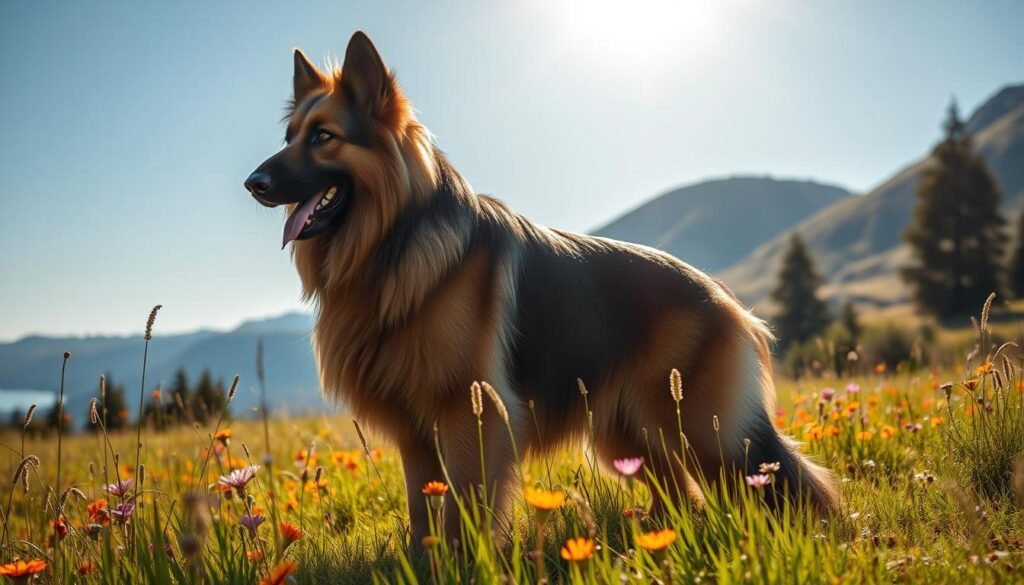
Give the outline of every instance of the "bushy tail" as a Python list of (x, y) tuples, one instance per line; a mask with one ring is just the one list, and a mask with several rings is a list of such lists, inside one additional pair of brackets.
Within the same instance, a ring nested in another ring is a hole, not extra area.
[(779, 463), (779, 470), (774, 473), (773, 500), (777, 506), (784, 500), (807, 500), (822, 513), (830, 514), (839, 510), (839, 493), (835, 479), (831, 471), (813, 462), (805, 455), (801, 453), (795, 441), (791, 438), (783, 435), (772, 425), (770, 417), (775, 409), (775, 395), (771, 364), (770, 346), (774, 338), (764, 323), (750, 316), (749, 328), (752, 332), (761, 364), (763, 400), (765, 408), (753, 418), (752, 425), (745, 434), (751, 441), (747, 454), (747, 475), (758, 473), (761, 463)]
[(778, 433), (766, 416), (749, 431), (750, 444), (747, 455), (747, 475), (758, 473), (761, 464), (779, 463), (779, 469), (774, 474), (773, 488), (774, 496), (770, 500), (775, 506), (780, 505), (783, 500), (796, 501), (808, 501), (821, 513), (830, 514), (839, 511), (839, 495), (835, 479), (830, 471), (813, 462), (799, 451), (797, 446), (793, 440)]

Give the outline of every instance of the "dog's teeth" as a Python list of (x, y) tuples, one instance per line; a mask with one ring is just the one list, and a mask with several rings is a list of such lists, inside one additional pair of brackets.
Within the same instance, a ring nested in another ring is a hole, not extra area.
[(337, 187), (331, 187), (327, 192), (325, 197), (329, 200), (333, 197), (337, 190)]
[(319, 204), (319, 206), (325, 206), (329, 203), (329, 199), (326, 197), (324, 198), (323, 198)]
[(323, 202), (319, 203), (318, 203), (315, 208), (315, 211), (319, 211), (321, 209), (322, 203)]

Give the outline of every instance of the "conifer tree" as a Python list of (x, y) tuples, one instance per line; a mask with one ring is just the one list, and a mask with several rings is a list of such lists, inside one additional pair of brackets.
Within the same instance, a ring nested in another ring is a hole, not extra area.
[(840, 316), (840, 321), (850, 336), (852, 345), (856, 346), (861, 334), (862, 330), (856, 308), (852, 302), (848, 301), (843, 305)]
[(781, 347), (785, 348), (794, 343), (801, 343), (822, 332), (829, 323), (828, 307), (817, 295), (817, 290), (822, 283), (807, 249), (798, 234), (794, 232), (790, 237), (789, 246), (783, 258), (776, 287), (770, 296), (778, 308), (774, 320), (774, 327)]
[(1024, 299), (1024, 204), (1022, 206), (1018, 216), (1015, 236), (1016, 240), (1015, 247), (1010, 259), (1010, 264), (1008, 277), (1010, 286), (1014, 294), (1017, 299)]
[(999, 269), (1006, 237), (1002, 230), (1004, 221), (999, 214), (1000, 191), (984, 160), (972, 152), (970, 139), (953, 101), (944, 125), (945, 137), (933, 150), (916, 190), (917, 200), (912, 224), (904, 235), (914, 254), (915, 262), (901, 271), (911, 288), (914, 302), (923, 312), (942, 317), (977, 312), (990, 293), (1000, 293)]

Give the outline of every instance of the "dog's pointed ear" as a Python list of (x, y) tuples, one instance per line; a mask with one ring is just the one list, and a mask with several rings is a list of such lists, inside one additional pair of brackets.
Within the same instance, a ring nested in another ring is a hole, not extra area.
[(294, 54), (293, 95), (295, 103), (302, 101), (310, 92), (324, 85), (324, 76), (314, 64), (310, 62), (306, 56), (300, 49), (296, 48)]
[(387, 104), (391, 94), (394, 90), (392, 79), (387, 68), (372, 41), (363, 31), (357, 31), (352, 36), (347, 48), (341, 74), (341, 84), (346, 98), (369, 114), (380, 114), (382, 106)]

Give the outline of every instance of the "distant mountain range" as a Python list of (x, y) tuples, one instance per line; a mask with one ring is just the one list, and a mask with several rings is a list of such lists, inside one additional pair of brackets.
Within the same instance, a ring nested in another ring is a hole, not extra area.
[[(897, 270), (910, 260), (909, 250), (901, 238), (910, 221), (915, 201), (915, 189), (922, 170), (930, 161), (925, 157), (899, 170), (866, 195), (846, 198), (791, 226), (738, 262), (717, 274), (746, 302), (764, 312), (789, 232), (797, 230), (810, 248), (819, 271), (828, 283), (821, 292), (833, 302), (852, 300), (863, 305), (885, 306), (908, 301), (908, 291), (899, 278)], [(976, 151), (985, 159), (1002, 189), (1004, 214), (1012, 223), (1024, 200), (1024, 84), (1004, 88), (989, 99), (972, 114), (966, 125)], [(932, 145), (922, 145), (922, 151), (929, 152)]]
[[(263, 339), (268, 402), (271, 408), (296, 412), (329, 408), (321, 397), (309, 339), (312, 323), (311, 314), (290, 313), (279, 317), (246, 322), (232, 331), (220, 332), (205, 330), (181, 335), (155, 336), (150, 346), (146, 395), (161, 382), (168, 383), (177, 368), (184, 367), (193, 381), (207, 368), (217, 377), (224, 377), (226, 383), (235, 373), (240, 375), (240, 388), (232, 405), (233, 413), (242, 414), (258, 405), (258, 397), (255, 359), (258, 340)], [(108, 371), (116, 383), (125, 387), (126, 398), (131, 409), (137, 408), (144, 341), (141, 336), (115, 337), (72, 337), (66, 338), (31, 336), (12, 343), (0, 343), (0, 409), (24, 408), (17, 401), (27, 390), (56, 392), (59, 386), (62, 355), (64, 351), (72, 352), (65, 383), (66, 409), (79, 424), (84, 420), (89, 400), (98, 393), (98, 376)], [(5, 390), (19, 390), (5, 396)]]

